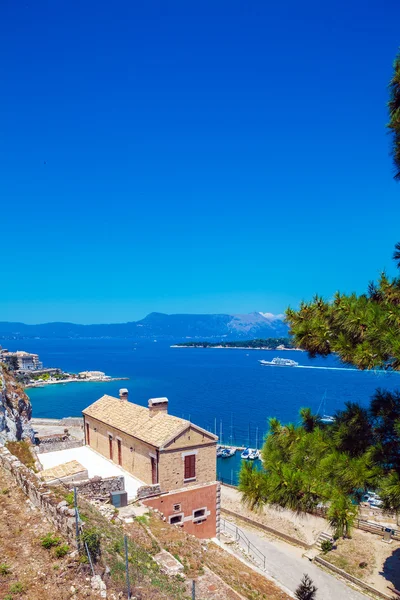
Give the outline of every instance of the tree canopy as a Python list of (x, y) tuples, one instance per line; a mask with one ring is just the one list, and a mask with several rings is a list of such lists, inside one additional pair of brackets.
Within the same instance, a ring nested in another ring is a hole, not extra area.
[(395, 179), (400, 180), (400, 54), (398, 54), (393, 65), (393, 76), (389, 84), (390, 94), (390, 98), (388, 103), (389, 115), (389, 119), (388, 127), (391, 131), (393, 135), (393, 146), (392, 151), (395, 170)]
[(380, 490), (384, 508), (400, 512), (400, 393), (393, 394), (378, 389), (367, 408), (355, 403), (347, 403), (344, 409), (336, 412), (334, 421), (327, 425), (308, 409), (300, 409), (301, 424), (282, 425), (276, 418), (270, 419), (269, 430), (262, 452), (262, 469), (257, 468), (253, 463), (246, 462), (240, 471), (239, 488), (243, 494), (243, 499), (251, 509), (257, 509), (267, 503), (299, 512), (313, 512), (320, 505), (325, 506), (327, 517), (339, 535), (349, 535), (357, 512), (357, 504), (368, 490)]

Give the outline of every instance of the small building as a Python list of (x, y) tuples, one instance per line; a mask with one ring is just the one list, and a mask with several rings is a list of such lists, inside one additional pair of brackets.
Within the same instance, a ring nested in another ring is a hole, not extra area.
[(105, 379), (110, 378), (106, 376), (104, 372), (98, 371), (84, 371), (79, 373), (78, 372), (78, 377), (82, 379)]
[(185, 530), (201, 538), (210, 538), (215, 536), (219, 528), (219, 484), (216, 480), (216, 452), (217, 436), (188, 421), (168, 414), (168, 398), (149, 399), (148, 408), (128, 402), (128, 390), (122, 389), (119, 398), (106, 395), (83, 411), (86, 444), (102, 455), (120, 466), (145, 484), (139, 496), (145, 504), (158, 509), (170, 523), (183, 526)]
[(0, 353), (0, 360), (11, 367), (13, 370), (30, 371), (38, 370), (42, 369), (42, 363), (39, 359), (39, 355), (22, 351), (10, 352), (7, 350), (2, 350)]

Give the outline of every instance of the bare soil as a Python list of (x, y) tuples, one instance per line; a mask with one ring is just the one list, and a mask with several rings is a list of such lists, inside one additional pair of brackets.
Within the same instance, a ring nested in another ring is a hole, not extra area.
[(43, 517), (40, 511), (33, 506), (13, 480), (6, 472), (0, 469), (0, 598), (10, 600), (43, 600), (49, 598), (56, 598), (60, 600), (88, 598), (96, 597), (91, 589), (88, 569), (68, 554), (63, 558), (57, 559), (53, 549), (47, 550), (41, 546), (41, 538), (48, 533), (55, 533), (53, 528)]
[(389, 593), (388, 586), (400, 589), (400, 542), (384, 543), (381, 537), (364, 531), (354, 530), (351, 539), (342, 539), (338, 540), (336, 549), (322, 556), (324, 559), (342, 569), (348, 573), (362, 580), (383, 592)]

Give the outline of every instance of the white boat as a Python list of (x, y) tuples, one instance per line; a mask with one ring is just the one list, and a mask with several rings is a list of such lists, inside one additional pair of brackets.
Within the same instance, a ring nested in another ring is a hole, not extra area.
[(249, 457), (251, 450), (250, 448), (247, 448), (243, 450), (241, 454), (241, 458), (247, 460)]
[(251, 460), (255, 460), (260, 458), (260, 454), (259, 450), (251, 450), (248, 458)]
[(335, 421), (335, 417), (326, 414), (326, 391), (325, 391), (318, 409), (317, 414), (319, 416), (322, 407), (322, 411), (323, 413), (321, 417), (320, 415), (320, 421), (325, 424), (333, 424)]
[(231, 447), (229, 448), (225, 448), (222, 453), (221, 456), (223, 458), (228, 458), (232, 456), (236, 453), (236, 448)]
[(300, 364), (294, 360), (277, 357), (275, 357), (271, 361), (259, 360), (259, 363), (263, 366), (281, 366), (296, 367)]

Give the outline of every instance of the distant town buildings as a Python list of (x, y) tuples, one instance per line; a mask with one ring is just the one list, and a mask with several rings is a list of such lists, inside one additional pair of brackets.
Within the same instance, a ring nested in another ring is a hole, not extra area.
[(19, 351), (11, 352), (6, 349), (0, 348), (0, 362), (3, 362), (13, 370), (30, 371), (34, 371), (42, 369), (43, 365), (39, 358), (38, 354), (34, 354), (24, 351)]

